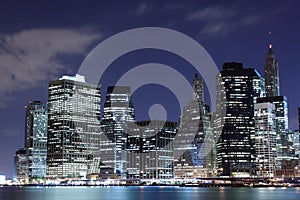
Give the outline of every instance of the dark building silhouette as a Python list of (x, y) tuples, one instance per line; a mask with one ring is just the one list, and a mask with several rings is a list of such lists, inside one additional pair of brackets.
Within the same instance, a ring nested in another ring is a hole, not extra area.
[(239, 63), (232, 62), (223, 64), (223, 69), (217, 76), (217, 112), (215, 125), (216, 129), (215, 134), (219, 137), (217, 143), (217, 161), (219, 169), (219, 173), (224, 176), (248, 176), (253, 173), (255, 166), (255, 132), (254, 109), (254, 105), (256, 98), (261, 96), (261, 85), (263, 80), (258, 72), (251, 68), (246, 69)]

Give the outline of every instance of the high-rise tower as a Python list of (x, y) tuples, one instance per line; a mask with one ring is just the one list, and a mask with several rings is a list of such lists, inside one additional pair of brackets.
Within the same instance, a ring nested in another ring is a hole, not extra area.
[(289, 144), (288, 139), (288, 111), (287, 104), (288, 104), (286, 96), (280, 96), (279, 79), (279, 74), (278, 63), (273, 53), (272, 44), (270, 44), (269, 49), (265, 63), (264, 71), (265, 77), (265, 81), (266, 97), (259, 99), (259, 103), (265, 102), (269, 102), (275, 104), (276, 119), (277, 149), (277, 163), (276, 161), (277, 168), (281, 168), (281, 160), (290, 159), (293, 153), (290, 150), (292, 145)]
[(135, 118), (133, 102), (132, 103), (130, 88), (126, 86), (108, 86), (106, 96), (102, 118), (101, 126), (102, 130), (101, 139), (101, 157), (100, 172), (102, 177), (107, 175), (111, 177), (115, 176), (119, 178), (126, 178), (127, 154), (126, 150), (127, 144), (127, 138), (126, 127), (129, 122), (134, 122)]
[(265, 79), (266, 95), (267, 97), (278, 96), (280, 95), (279, 80), (279, 76), (278, 63), (276, 59), (275, 58), (272, 48), (272, 44), (269, 45), (269, 50), (267, 56), (267, 60), (266, 58), (264, 69)]
[(255, 168), (255, 135), (254, 112), (254, 104), (256, 100), (261, 94), (259, 87), (257, 87), (262, 79), (258, 72), (252, 68), (244, 69), (241, 63), (234, 63), (226, 63), (223, 65), (223, 69), (217, 76), (217, 113), (221, 113), (216, 116), (216, 135), (219, 136), (217, 144), (217, 161), (219, 168), (221, 174), (225, 176), (235, 176), (239, 177), (252, 175)]
[(275, 177), (275, 167), (277, 155), (276, 126), (276, 119), (275, 108), (276, 108), (274, 103), (267, 102), (265, 103), (257, 103), (254, 105), (255, 111), (255, 147), (257, 158), (257, 175), (265, 177)]
[(47, 156), (47, 177), (51, 179), (58, 178), (77, 178), (84, 177), (89, 174), (99, 173), (100, 151), (100, 114), (101, 98), (100, 85), (93, 84), (85, 82), (85, 77), (76, 74), (76, 77), (64, 76), (58, 80), (53, 81), (49, 83), (48, 118), (48, 133)]
[(30, 182), (34, 182), (46, 177), (46, 168), (47, 146), (47, 134), (48, 116), (47, 105), (39, 101), (33, 101), (28, 104), (25, 109), (26, 114), (25, 121), (25, 144), (27, 163), (27, 177)]
[(211, 167), (211, 152), (210, 152), (212, 148), (207, 145), (212, 143), (208, 141), (208, 128), (210, 124), (209, 118), (207, 114), (208, 110), (206, 108), (204, 100), (204, 88), (203, 81), (196, 73), (192, 83), (193, 91), (193, 99), (184, 107), (182, 115), (180, 117), (179, 130), (178, 128), (177, 138), (174, 142), (174, 174), (176, 178), (197, 177), (207, 177)]

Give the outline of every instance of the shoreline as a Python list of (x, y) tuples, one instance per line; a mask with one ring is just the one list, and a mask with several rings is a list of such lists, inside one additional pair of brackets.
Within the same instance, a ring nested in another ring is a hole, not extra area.
[(268, 185), (256, 184), (251, 185), (245, 184), (236, 184), (232, 183), (234, 184), (180, 184), (156, 184), (148, 185), (128, 184), (110, 184), (106, 185), (96, 184), (60, 184), (56, 185), (50, 184), (36, 184), (4, 185), (0, 185), (0, 188), (13, 187), (42, 187), (46, 188), (57, 187), (182, 187), (207, 188), (233, 188), (238, 187), (259, 188), (287, 188), (300, 187), (300, 184), (293, 184), (289, 183), (281, 184), (266, 184)]

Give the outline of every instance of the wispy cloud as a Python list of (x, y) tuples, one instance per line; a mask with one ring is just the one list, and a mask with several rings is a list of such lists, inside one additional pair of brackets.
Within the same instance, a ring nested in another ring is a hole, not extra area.
[(224, 20), (232, 17), (237, 13), (233, 10), (224, 9), (223, 7), (219, 7), (213, 6), (212, 7), (208, 7), (188, 13), (186, 17), (187, 20)]
[(137, 17), (138, 16), (141, 16), (145, 14), (146, 13), (151, 10), (151, 8), (149, 4), (145, 2), (143, 2), (139, 4), (137, 8), (135, 13)]
[(78, 55), (86, 53), (87, 47), (92, 42), (98, 39), (100, 39), (101, 35), (94, 31), (85, 32), (81, 30), (65, 29), (49, 29), (30, 29), (9, 35), (7, 34), (0, 34), (0, 107), (5, 107), (8, 101), (12, 100), (10, 93), (31, 88), (36, 86), (50, 77), (58, 73), (64, 66), (58, 58), (61, 55)]
[(190, 21), (201, 22), (202, 27), (200, 32), (203, 34), (209, 34), (207, 35), (216, 34), (226, 34), (232, 31), (241, 26), (248, 26), (253, 24), (258, 21), (259, 17), (258, 15), (248, 14), (241, 14), (238, 6), (227, 7), (215, 6), (210, 6), (208, 7), (204, 7), (200, 9), (187, 13), (185, 20)]

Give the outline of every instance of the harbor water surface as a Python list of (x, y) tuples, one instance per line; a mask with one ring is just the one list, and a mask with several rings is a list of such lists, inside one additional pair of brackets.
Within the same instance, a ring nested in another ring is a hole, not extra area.
[(169, 200), (192, 200), (196, 199), (203, 200), (217, 199), (224, 200), (232, 200), (236, 199), (245, 200), (253, 200), (262, 199), (277, 200), (300, 199), (300, 187), (294, 188), (246, 188), (248, 187), (234, 188), (227, 187), (219, 188), (200, 188), (196, 187), (194, 188), (188, 187), (189, 188), (179, 187), (161, 187), (157, 186), (145, 187), (132, 186), (130, 187), (0, 187), (0, 200), (160, 200), (164, 199)]

